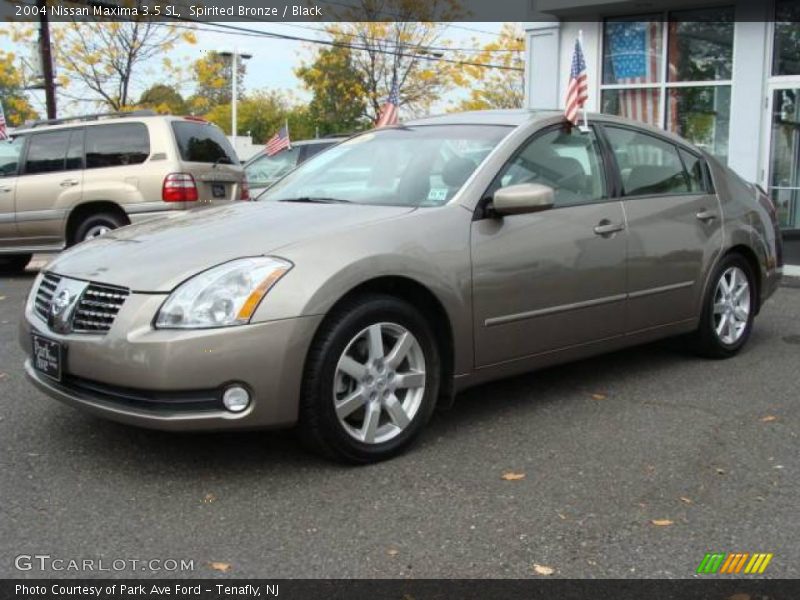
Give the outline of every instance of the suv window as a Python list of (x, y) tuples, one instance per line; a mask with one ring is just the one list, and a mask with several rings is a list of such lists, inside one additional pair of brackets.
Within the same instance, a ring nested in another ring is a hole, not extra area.
[(16, 175), (19, 165), (19, 159), (24, 143), (24, 137), (20, 136), (10, 140), (5, 140), (0, 142), (0, 177)]
[(87, 169), (132, 165), (143, 163), (150, 156), (150, 145), (147, 127), (142, 123), (124, 123), (92, 126), (86, 128), (85, 156)]
[(69, 130), (60, 130), (44, 133), (31, 134), (25, 167), (25, 173), (30, 174), (36, 174), (63, 171), (65, 167), (65, 160), (71, 135)]
[(630, 129), (605, 126), (607, 136), (618, 165), (622, 179), (624, 195), (628, 196), (641, 195), (665, 195), (686, 193), (690, 192), (689, 181), (675, 145), (653, 136)]
[(554, 202), (556, 206), (574, 205), (603, 199), (606, 195), (605, 177), (596, 136), (593, 130), (587, 134), (581, 132), (576, 128), (565, 129), (560, 127), (538, 135), (523, 146), (521, 152), (503, 168), (491, 189), (492, 193), (499, 188), (524, 183), (539, 183), (552, 187), (555, 192)]
[(240, 164), (230, 143), (219, 128), (210, 123), (187, 121), (173, 121), (172, 125), (182, 160), (189, 162)]

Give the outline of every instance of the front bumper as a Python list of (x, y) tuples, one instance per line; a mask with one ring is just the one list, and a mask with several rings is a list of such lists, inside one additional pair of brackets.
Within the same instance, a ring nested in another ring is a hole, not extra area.
[[(51, 332), (44, 321), (27, 306), (20, 330), (20, 344), (30, 357), (32, 331), (61, 342), (65, 348), (62, 383), (33, 370), (29, 359), (25, 366), (28, 376), (38, 388), (53, 398), (113, 420), (150, 428), (170, 430), (211, 430), (283, 427), (296, 423), (303, 367), (309, 345), (322, 317), (313, 316), (209, 330), (154, 330), (151, 321), (166, 297), (161, 294), (142, 294), (132, 293), (125, 302), (109, 332), (104, 335), (77, 334), (59, 335)], [(227, 412), (220, 403), (221, 392), (229, 383), (242, 383), (251, 391), (252, 399), (247, 409), (240, 413)]]

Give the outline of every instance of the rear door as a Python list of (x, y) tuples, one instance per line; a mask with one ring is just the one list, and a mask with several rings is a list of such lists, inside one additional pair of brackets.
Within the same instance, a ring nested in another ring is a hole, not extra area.
[(0, 141), (0, 248), (15, 246), (18, 236), (15, 215), (15, 195), (20, 158), (24, 144), (24, 137), (18, 137), (12, 140), (6, 140)]
[(171, 125), (177, 145), (182, 172), (191, 174), (195, 180), (198, 192), (198, 200), (202, 202), (220, 202), (236, 200), (240, 198), (244, 172), (236, 153), (228, 140), (218, 127), (208, 122), (190, 119), (172, 121)]
[(631, 127), (605, 125), (603, 129), (612, 151), (621, 181), (623, 200), (628, 226), (628, 304), (627, 331), (632, 332), (682, 321), (695, 317), (697, 300), (702, 293), (706, 265), (710, 264), (721, 246), (721, 212), (717, 198), (713, 193), (705, 164), (701, 156), (670, 141)]
[(17, 183), (15, 198), (16, 215), (18, 232), (25, 245), (40, 246), (62, 245), (64, 241), (65, 221), (70, 210), (80, 202), (82, 193), (83, 172), (82, 168), (83, 128), (72, 128), (39, 132), (30, 134), (22, 170)]

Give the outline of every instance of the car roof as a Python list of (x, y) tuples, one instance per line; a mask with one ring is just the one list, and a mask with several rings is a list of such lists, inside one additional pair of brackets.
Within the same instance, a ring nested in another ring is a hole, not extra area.
[(523, 109), (497, 109), (493, 110), (484, 110), (449, 113), (405, 121), (401, 124), (410, 126), (421, 125), (502, 125), (515, 127), (533, 121), (556, 116), (564, 111), (555, 110)]
[(130, 116), (100, 115), (95, 118), (93, 116), (83, 117), (67, 118), (53, 122), (42, 122), (23, 125), (14, 131), (13, 135), (18, 135), (69, 128), (125, 123), (144, 123), (162, 121), (182, 121), (214, 125), (211, 121), (207, 121), (199, 117), (167, 115), (138, 114), (134, 112)]

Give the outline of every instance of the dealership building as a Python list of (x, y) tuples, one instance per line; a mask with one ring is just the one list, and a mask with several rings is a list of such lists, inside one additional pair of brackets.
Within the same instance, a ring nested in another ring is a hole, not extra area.
[(526, 104), (533, 109), (563, 106), (576, 38), (581, 34), (589, 82), (588, 110), (630, 117), (678, 133), (721, 159), (749, 181), (757, 182), (773, 197), (787, 244), (787, 262), (800, 265), (800, 222), (800, 0), (731, 0), (727, 2), (692, 0), (531, 0), (531, 19), (526, 25)]

